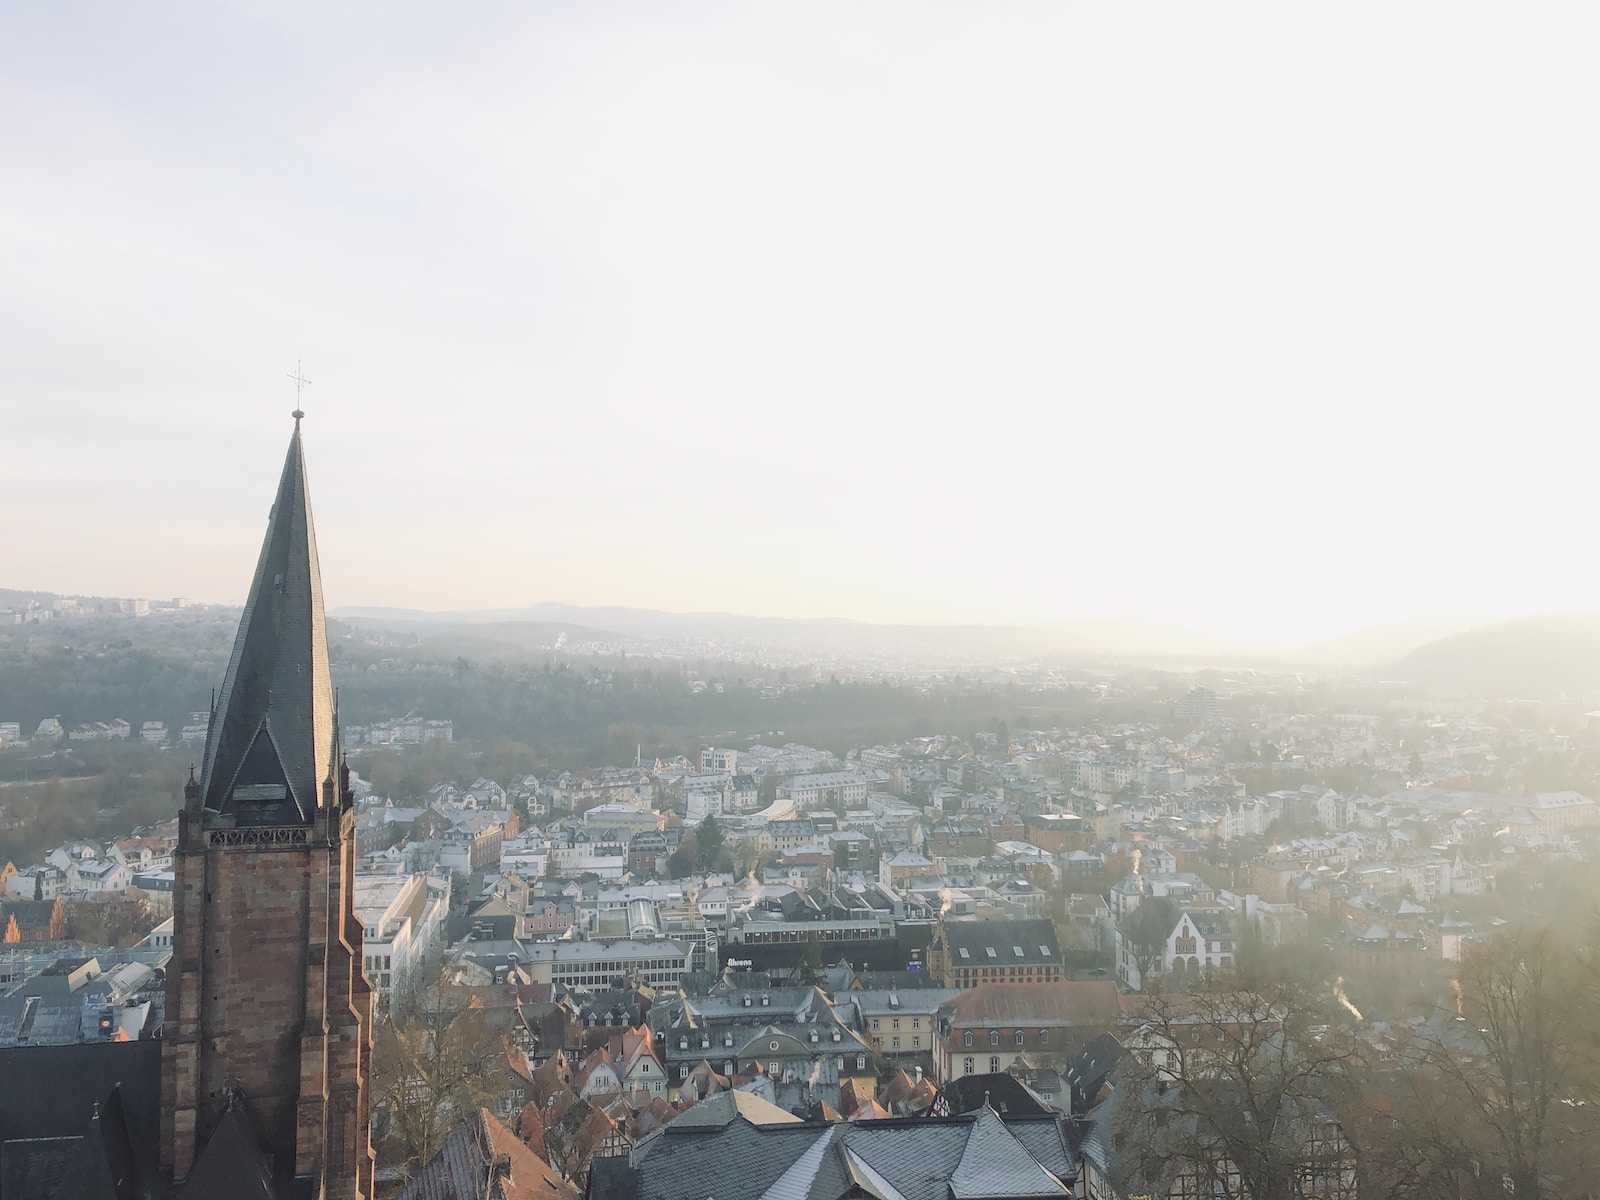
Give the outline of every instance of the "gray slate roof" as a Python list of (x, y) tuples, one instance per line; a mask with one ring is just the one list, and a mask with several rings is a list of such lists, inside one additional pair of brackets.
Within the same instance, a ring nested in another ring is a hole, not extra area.
[(985, 1106), (978, 1110), (977, 1119), (969, 1135), (960, 1160), (950, 1178), (950, 1193), (956, 1199), (988, 1197), (1028, 1197), (1056, 1194), (1070, 1194), (1066, 1186), (1047, 1172), (1019, 1140), (1010, 1133), (992, 1108)]
[(949, 963), (954, 968), (1009, 967), (1036, 965), (1060, 966), (1062, 961), (1053, 924), (1049, 919), (1028, 919), (1007, 920), (945, 921), (941, 931), (948, 943)]
[(66, 1195), (92, 1200), (118, 1195), (113, 1189), (101, 1186), (113, 1159), (124, 1178), (130, 1169), (139, 1188), (153, 1184), (159, 1145), (160, 1093), (160, 1044), (157, 1040), (54, 1046), (29, 1046), (0, 1050), (0, 1077), (7, 1085), (0, 1089), (0, 1197)]
[[(1018, 1200), (1069, 1195), (1074, 1174), (1070, 1153), (1056, 1116), (1005, 1119), (986, 1107), (975, 1115), (945, 1118), (888, 1119), (828, 1124), (783, 1122), (757, 1125), (748, 1118), (695, 1123), (692, 1110), (634, 1148), (626, 1196), (638, 1200), (707, 1200), (714, 1197), (758, 1197), (762, 1200), (838, 1200), (860, 1187), (904, 1200), (949, 1200), (953, 1197), (1014, 1198)], [(615, 1200), (625, 1200), (620, 1187)]]
[(16, 996), (0, 998), (0, 1047), (70, 1045), (80, 1042), (85, 1010), (83, 998), (75, 993), (66, 995)]
[(337, 764), (337, 739), (320, 574), (299, 425), (297, 419), (250, 592), (209, 731), (200, 782), (202, 807), (235, 816), (240, 824), (293, 824), (309, 821)]

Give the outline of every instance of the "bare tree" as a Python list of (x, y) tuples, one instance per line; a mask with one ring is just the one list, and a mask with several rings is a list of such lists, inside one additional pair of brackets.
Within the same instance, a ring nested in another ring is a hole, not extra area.
[(585, 1100), (575, 1098), (547, 1126), (544, 1143), (547, 1159), (553, 1168), (580, 1188), (586, 1186), (591, 1162), (617, 1128), (614, 1120), (602, 1109)]
[(1331, 995), (1284, 977), (1223, 977), (1206, 978), (1184, 995), (1149, 995), (1142, 1000), (1142, 1023), (1127, 1040), (1126, 1068), (1120, 1071), (1112, 1133), (1125, 1190), (1143, 1191), (1164, 1181), (1162, 1190), (1183, 1176), (1212, 1195), (1243, 1200), (1293, 1200), (1300, 1197), (1355, 1197), (1354, 1154), (1337, 1117), (1343, 1086), (1363, 1058), (1361, 1045), (1344, 1033), (1334, 1018)]
[[(1439, 1083), (1436, 1075), (1410, 1064), (1394, 1070), (1366, 1074), (1358, 1093), (1343, 1110), (1346, 1134), (1358, 1148), (1363, 1195), (1383, 1196), (1386, 1200), (1463, 1200), (1483, 1194), (1480, 1159), (1457, 1102)], [(1496, 1174), (1492, 1189), (1498, 1193), (1502, 1183)]]
[(377, 1140), (380, 1156), (410, 1176), (436, 1154), (459, 1122), (480, 1107), (498, 1111), (510, 1085), (505, 1037), (481, 1005), (435, 986), (431, 992), (432, 1000), (415, 1016), (405, 1019), (385, 1018), (374, 1029), (373, 1088), (381, 1133)]
[(1518, 1199), (1590, 1195), (1600, 1166), (1596, 1056), (1599, 1008), (1594, 966), (1546, 930), (1502, 934), (1471, 952), (1460, 966), (1458, 1014), (1437, 1024), (1420, 1050), (1420, 1081), (1438, 1086), (1447, 1100), (1448, 1121), (1420, 1129), (1411, 1121), (1409, 1132), (1457, 1150), (1489, 1191), (1513, 1192)]
[(1161, 962), (1169, 939), (1181, 915), (1179, 908), (1173, 901), (1165, 897), (1151, 897), (1144, 900), (1121, 920), (1121, 932), (1132, 951), (1142, 982), (1147, 979)]

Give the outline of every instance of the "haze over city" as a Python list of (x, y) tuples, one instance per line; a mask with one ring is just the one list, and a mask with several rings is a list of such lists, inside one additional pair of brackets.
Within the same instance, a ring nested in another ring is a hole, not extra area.
[(177, 5), (136, 9), (69, 4), (10, 8), (0, 19), (0, 244), (7, 284), (0, 296), (0, 504), (25, 515), (7, 537), (7, 586), (241, 601), (295, 396), (286, 375), (304, 363), (307, 444), (330, 604), (499, 609), (541, 601), (905, 622), (1137, 621), (1289, 645), (1400, 618), (1445, 614), (1475, 620), (1600, 607), (1590, 556), (1596, 246), (1594, 10), (1405, 3), (1304, 11), (1279, 5), (478, 6), (448, 22), (424, 6)]
[(0, 877), (0, 1200), (731, 1200), (1193, 1200), (1600, 1200), (1600, 580), (1593, 559), (1600, 11), (1575, 4), (816, 0), (90, 3), (0, 4)]

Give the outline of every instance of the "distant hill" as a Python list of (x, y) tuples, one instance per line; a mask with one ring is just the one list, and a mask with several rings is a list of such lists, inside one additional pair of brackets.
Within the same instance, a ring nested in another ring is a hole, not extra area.
[(708, 642), (729, 648), (776, 647), (855, 656), (957, 662), (1051, 659), (1064, 662), (1102, 659), (1166, 662), (1189, 659), (1241, 663), (1261, 657), (1189, 630), (1133, 623), (1081, 621), (1034, 625), (909, 625), (881, 624), (838, 618), (790, 619), (711, 612), (671, 612), (610, 606), (580, 606), (549, 602), (518, 609), (443, 612), (348, 606), (329, 614), (371, 628), (405, 629), (429, 638), (443, 632), (510, 641), (513, 629), (561, 627), (585, 633), (568, 632), (568, 642), (640, 640)]
[(1600, 612), (1529, 617), (1471, 629), (1428, 643), (1383, 668), (1384, 674), (1416, 684), (1456, 687), (1487, 694), (1536, 697), (1560, 693), (1579, 694), (1600, 689)]
[(37, 602), (42, 605), (50, 605), (57, 597), (56, 593), (0, 588), (0, 609), (18, 609), (25, 608), (31, 603)]
[(1431, 616), (1384, 623), (1368, 627), (1343, 636), (1301, 648), (1290, 656), (1294, 662), (1308, 666), (1358, 669), (1393, 663), (1427, 644), (1473, 628), (1478, 622), (1463, 618)]
[(420, 640), (438, 649), (454, 647), (464, 654), (498, 646), (527, 650), (547, 649), (555, 646), (597, 643), (617, 644), (637, 640), (629, 634), (561, 621), (439, 619), (443, 614), (409, 614), (378, 617), (358, 614), (355, 610), (341, 610), (334, 616), (364, 630), (397, 633), (415, 633)]

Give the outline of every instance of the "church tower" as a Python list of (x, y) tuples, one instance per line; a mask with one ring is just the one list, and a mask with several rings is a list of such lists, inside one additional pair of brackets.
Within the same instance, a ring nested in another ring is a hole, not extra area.
[(362, 929), (353, 909), (355, 858), (354, 818), (330, 675), (319, 567), (298, 414), (257, 568), (220, 693), (214, 702), (203, 765), (186, 786), (175, 863), (173, 956), (168, 967), (161, 1072), (162, 1165), (181, 1196), (244, 1194), (242, 1182), (252, 1180), (251, 1194), (328, 1200), (364, 1200), (373, 1193), (369, 1090), (373, 997), (362, 970)]

